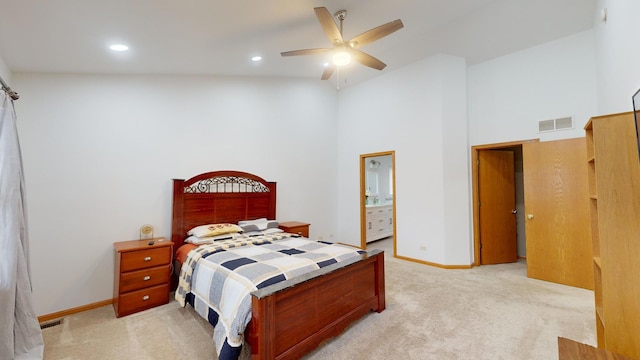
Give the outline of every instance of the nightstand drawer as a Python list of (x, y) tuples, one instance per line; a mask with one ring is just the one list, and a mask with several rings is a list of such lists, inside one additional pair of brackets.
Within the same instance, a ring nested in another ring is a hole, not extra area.
[(297, 234), (306, 237), (308, 237), (308, 226), (300, 226), (298, 227), (294, 227), (288, 228), (286, 232), (294, 234)]
[(120, 271), (124, 272), (163, 265), (171, 263), (171, 247), (162, 247), (160, 248), (156, 248), (126, 252), (122, 254)]
[(169, 283), (127, 293), (120, 296), (118, 303), (118, 310), (119, 316), (122, 316), (161, 305), (169, 303)]
[(156, 285), (168, 283), (170, 275), (170, 265), (166, 265), (162, 266), (123, 273), (120, 276), (120, 292), (123, 293), (148, 287)]

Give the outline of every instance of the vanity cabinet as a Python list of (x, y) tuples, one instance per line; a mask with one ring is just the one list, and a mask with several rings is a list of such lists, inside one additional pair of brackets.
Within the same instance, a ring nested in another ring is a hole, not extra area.
[(369, 242), (388, 237), (393, 235), (393, 205), (378, 205), (376, 206), (366, 206), (366, 242)]

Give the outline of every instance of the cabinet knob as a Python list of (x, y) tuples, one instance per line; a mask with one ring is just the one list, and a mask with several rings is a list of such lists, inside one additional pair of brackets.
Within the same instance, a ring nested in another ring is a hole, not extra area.
[(150, 297), (149, 295), (144, 295), (142, 299), (143, 301), (147, 301)]
[(147, 262), (151, 260), (151, 258), (152, 257), (148, 256), (144, 258), (144, 261)]
[(528, 214), (527, 217), (527, 219), (532, 220), (534, 217), (534, 215), (532, 214)]
[(149, 276), (144, 276), (143, 280), (146, 281), (150, 280), (152, 278)]

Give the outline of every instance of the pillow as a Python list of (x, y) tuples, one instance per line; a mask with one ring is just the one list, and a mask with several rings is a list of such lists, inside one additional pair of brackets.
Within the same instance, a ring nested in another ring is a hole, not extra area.
[(243, 235), (246, 236), (251, 237), (258, 236), (267, 235), (284, 232), (285, 231), (279, 228), (267, 228), (269, 229), (244, 232)]
[(265, 234), (265, 235), (277, 233), (281, 233), (285, 231), (277, 227), (274, 228), (268, 228), (262, 232)]
[(247, 220), (239, 221), (238, 224), (243, 230), (243, 231), (247, 232), (260, 231), (273, 228), (278, 228), (279, 223), (275, 220), (268, 220), (264, 218), (253, 220)]
[(198, 237), (193, 235), (188, 237), (183, 241), (186, 243), (190, 243), (196, 245), (209, 244), (215, 241), (227, 240), (239, 238), (243, 235), (239, 233), (228, 233), (209, 237)]
[(242, 227), (244, 230), (245, 226), (250, 231), (261, 230), (266, 229), (267, 219), (265, 218), (258, 218), (260, 219), (250, 220), (243, 220), (238, 222), (238, 225)]
[(187, 232), (188, 235), (193, 235), (197, 237), (208, 237), (225, 234), (241, 232), (243, 231), (241, 227), (234, 224), (224, 223), (214, 224), (203, 225), (193, 228)]

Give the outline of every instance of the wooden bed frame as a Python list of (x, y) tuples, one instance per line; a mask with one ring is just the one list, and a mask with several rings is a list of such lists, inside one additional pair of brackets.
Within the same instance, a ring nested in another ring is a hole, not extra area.
[[(334, 264), (304, 275), (255, 291), (252, 295), (252, 318), (245, 332), (245, 339), (251, 347), (252, 359), (297, 359), (314, 349), (325, 340), (338, 335), (354, 321), (372, 311), (382, 312), (385, 308), (384, 252), (377, 250), (364, 254), (361, 258), (348, 263)], [(276, 219), (276, 183), (267, 181), (255, 175), (238, 171), (217, 171), (200, 174), (187, 180), (173, 179), (173, 202), (172, 239), (175, 250), (182, 245), (188, 230), (199, 225), (214, 223), (236, 223), (241, 220), (248, 220), (260, 218)]]

